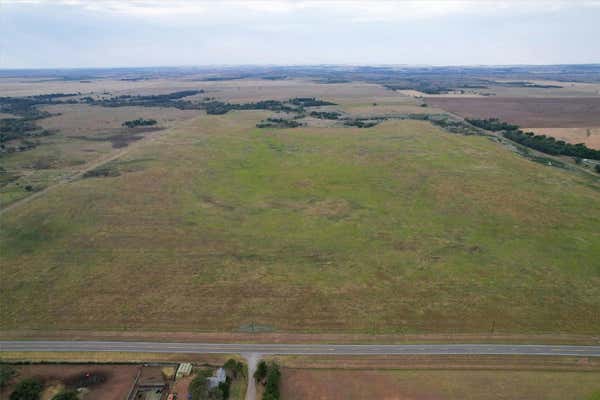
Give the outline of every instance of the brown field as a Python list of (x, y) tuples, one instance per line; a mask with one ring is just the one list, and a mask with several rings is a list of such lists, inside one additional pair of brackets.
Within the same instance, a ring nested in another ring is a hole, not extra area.
[(104, 377), (104, 381), (88, 387), (89, 391), (85, 396), (85, 400), (122, 400), (127, 396), (139, 368), (137, 365), (23, 365), (17, 367), (17, 377), (12, 379), (12, 384), (0, 392), (0, 399), (8, 399), (9, 396), (15, 383), (26, 378), (36, 378), (43, 382), (45, 389), (42, 400), (50, 399), (53, 394), (68, 385), (64, 384), (71, 382), (80, 382), (87, 373)]
[(600, 149), (600, 127), (591, 127), (587, 128), (579, 127), (576, 128), (571, 127), (567, 128), (522, 128), (526, 131), (531, 131), (537, 134), (542, 134), (560, 139), (573, 144), (584, 143), (588, 148)]
[(590, 398), (600, 390), (600, 372), (508, 371), (450, 371), (446, 370), (430, 371), (393, 371), (373, 370), (355, 371), (333, 369), (329, 370), (309, 370), (282, 368), (282, 399), (287, 400), (313, 399), (326, 400), (378, 399), (395, 400), (491, 400), (501, 399), (554, 400), (584, 400)]
[(41, 109), (57, 115), (39, 120), (38, 124), (46, 129), (58, 130), (65, 136), (87, 136), (99, 133), (105, 133), (123, 130), (122, 123), (129, 120), (140, 118), (156, 120), (159, 127), (170, 127), (181, 121), (197, 116), (202, 112), (195, 110), (181, 110), (174, 108), (152, 107), (118, 107), (112, 108), (97, 106), (91, 106), (83, 104), (64, 104), (39, 107)]
[(556, 98), (481, 97), (476, 98), (458, 97), (428, 97), (426, 100), (428, 104), (447, 110), (467, 118), (498, 118), (522, 126), (531, 126), (540, 128), (581, 127), (600, 126), (600, 97)]

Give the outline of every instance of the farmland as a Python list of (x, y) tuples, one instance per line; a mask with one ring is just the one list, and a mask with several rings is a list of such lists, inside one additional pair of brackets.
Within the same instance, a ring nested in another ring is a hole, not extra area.
[(600, 97), (554, 98), (500, 97), (428, 97), (427, 102), (433, 105), (450, 111), (468, 118), (498, 118), (525, 127), (551, 128), (570, 127), (585, 127), (600, 126)]
[(595, 400), (600, 392), (598, 382), (600, 376), (598, 372), (489, 371), (482, 370), (446, 371), (437, 371), (343, 370), (309, 370), (283, 369), (283, 398), (287, 400), (306, 399), (362, 399), (366, 398), (395, 399), (415, 399), (464, 400), (468, 399), (489, 400), (495, 399), (584, 400)]
[[(231, 111), (223, 115), (206, 115), (204, 111), (146, 108), (132, 115), (122, 108), (65, 105), (63, 115), (38, 121), (59, 129), (65, 158), (78, 154), (68, 137), (94, 134), (94, 126), (80, 128), (75, 116), (98, 110), (108, 130), (121, 130), (120, 123), (137, 118), (155, 118), (166, 130), (147, 133), (116, 158), (3, 214), (1, 235), (2, 273), (2, 330), (37, 329), (48, 331), (58, 329), (221, 332), (370, 333), (558, 333), (590, 335), (600, 330), (600, 271), (596, 260), (600, 257), (600, 184), (595, 177), (531, 162), (485, 136), (465, 136), (448, 132), (425, 121), (389, 119), (367, 129), (319, 119), (295, 129), (255, 128), (262, 121), (277, 115), (270, 111)], [(323, 107), (357, 116), (444, 112), (436, 107), (420, 107), (420, 101), (373, 84), (357, 83), (322, 84), (297, 81), (236, 81), (193, 82), (209, 96), (242, 102), (316, 95), (340, 105)], [(106, 156), (115, 153), (109, 142), (83, 141)], [(32, 150), (8, 156), (27, 158), (52, 147), (41, 145)], [(190, 83), (178, 83), (169, 91), (189, 89)], [(93, 163), (96, 156), (82, 157), (82, 165)]]

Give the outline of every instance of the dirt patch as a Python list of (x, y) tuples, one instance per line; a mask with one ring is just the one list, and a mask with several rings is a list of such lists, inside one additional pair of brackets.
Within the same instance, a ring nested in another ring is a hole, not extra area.
[(522, 126), (533, 126), (542, 128), (555, 127), (579, 127), (600, 126), (600, 97), (552, 98), (529, 98), (507, 97), (479, 97), (475, 98), (455, 97), (427, 97), (426, 102), (434, 106), (441, 108), (468, 118), (498, 118)]
[(316, 202), (309, 205), (305, 210), (306, 214), (313, 216), (319, 216), (329, 218), (341, 218), (347, 215), (351, 212), (352, 208), (351, 204), (347, 201), (343, 199), (327, 199), (325, 200)]
[(191, 376), (181, 378), (177, 380), (173, 386), (172, 391), (170, 392), (178, 394), (177, 395), (177, 399), (187, 399), (188, 397), (188, 389), (189, 385), (193, 379), (194, 379), (195, 375), (189, 375)]
[(44, 395), (48, 394), (49, 398), (62, 388), (73, 389), (82, 387), (87, 389), (86, 400), (121, 400), (125, 398), (131, 388), (139, 367), (135, 365), (25, 365), (16, 367), (18, 375), (13, 380), (13, 384), (0, 393), (0, 399), (8, 398), (16, 382), (26, 378), (37, 378), (45, 385)]

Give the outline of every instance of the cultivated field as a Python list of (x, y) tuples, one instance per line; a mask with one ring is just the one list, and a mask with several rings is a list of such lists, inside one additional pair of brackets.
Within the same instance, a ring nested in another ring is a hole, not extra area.
[(496, 118), (525, 127), (552, 128), (595, 127), (600, 126), (600, 97), (550, 98), (504, 97), (427, 97), (426, 102), (432, 105), (452, 112), (467, 118)]
[[(423, 121), (388, 121), (369, 129), (338, 127), (282, 129), (257, 129), (254, 125), (273, 113), (260, 111), (238, 111), (219, 116), (200, 115), (179, 123), (150, 141), (143, 142), (106, 166), (113, 171), (106, 176), (81, 179), (59, 187), (2, 215), (1, 246), (2, 266), (1, 329), (36, 329), (250, 331), (401, 333), (416, 332), (597, 333), (600, 329), (600, 185), (598, 180), (529, 161), (485, 137), (454, 135)], [(370, 96), (354, 103), (368, 105)]]
[(502, 371), (468, 370), (456, 371), (440, 370), (436, 371), (350, 370), (326, 370), (292, 369), (284, 368), (282, 378), (282, 398), (286, 400), (316, 399), (327, 400), (373, 399), (416, 400), (502, 400), (507, 399), (548, 400), (596, 400), (600, 395), (600, 373), (594, 372)]

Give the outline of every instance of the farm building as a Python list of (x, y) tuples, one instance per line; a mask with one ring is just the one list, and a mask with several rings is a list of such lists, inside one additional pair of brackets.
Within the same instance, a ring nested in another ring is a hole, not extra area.
[(215, 376), (214, 376), (207, 378), (209, 390), (210, 389), (217, 387), (220, 383), (222, 383), (226, 381), (226, 374), (224, 368), (220, 368), (216, 371)]
[(192, 364), (190, 363), (181, 363), (178, 368), (176, 374), (176, 379), (182, 378), (190, 375), (192, 370)]

